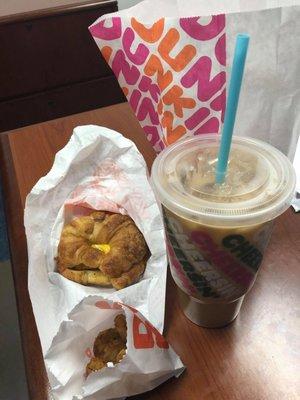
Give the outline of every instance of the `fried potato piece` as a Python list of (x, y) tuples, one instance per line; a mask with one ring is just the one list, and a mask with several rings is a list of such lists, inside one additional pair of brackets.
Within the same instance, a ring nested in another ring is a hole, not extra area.
[(136, 282), (144, 272), (147, 261), (150, 255), (148, 247), (142, 234), (138, 229), (133, 221), (129, 216), (113, 213), (99, 211), (87, 216), (76, 218), (64, 227), (62, 232), (58, 250), (57, 262), (58, 270), (65, 277), (78, 283), (86, 285), (113, 286), (116, 290), (121, 289)]
[(109, 361), (115, 364), (120, 362), (124, 357), (126, 353), (127, 328), (125, 316), (123, 314), (119, 314), (114, 318), (115, 328), (110, 328), (99, 333), (95, 340), (93, 348), (94, 356), (89, 362), (86, 367), (86, 376), (88, 376), (91, 372), (99, 370), (106, 366)]
[(96, 357), (93, 357), (89, 362), (86, 367), (86, 376), (88, 376), (91, 372), (95, 372), (100, 370), (106, 366), (106, 363), (104, 362), (100, 359)]
[(124, 347), (124, 342), (115, 328), (111, 328), (101, 332), (100, 332), (95, 341), (93, 350), (95, 356), (101, 359), (105, 362), (116, 362), (116, 358), (118, 354)]
[(124, 357), (126, 353), (126, 349), (122, 349), (117, 355), (116, 358), (116, 363), (119, 363)]
[(114, 318), (115, 327), (123, 341), (126, 343), (127, 335), (127, 328), (125, 316), (123, 314), (119, 314)]

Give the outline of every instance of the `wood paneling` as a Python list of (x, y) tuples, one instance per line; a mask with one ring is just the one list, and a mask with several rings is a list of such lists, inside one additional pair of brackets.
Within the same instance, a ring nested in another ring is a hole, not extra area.
[(18, 127), (26, 126), (32, 124), (96, 108), (115, 104), (126, 100), (122, 93), (115, 77), (110, 75), (106, 77), (91, 80), (61, 87), (43, 92), (6, 101), (0, 102), (0, 131), (10, 130), (15, 128), (17, 123)]
[(105, 61), (88, 30), (88, 26), (103, 14), (117, 11), (117, 1), (103, 1), (57, 7), (53, 8), (0, 19), (0, 47), (1, 51), (0, 74), (0, 131), (11, 129), (83, 111), (117, 103), (126, 100), (111, 70)]

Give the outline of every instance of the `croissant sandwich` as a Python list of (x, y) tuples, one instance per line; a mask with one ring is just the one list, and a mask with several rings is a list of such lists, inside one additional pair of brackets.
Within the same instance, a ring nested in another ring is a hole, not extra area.
[(96, 211), (87, 216), (78, 217), (73, 220), (63, 228), (58, 248), (57, 263), (58, 271), (65, 277), (80, 284), (113, 287), (118, 290), (123, 288), (136, 282), (144, 272), (150, 253), (144, 238), (132, 219), (126, 215), (101, 211)]

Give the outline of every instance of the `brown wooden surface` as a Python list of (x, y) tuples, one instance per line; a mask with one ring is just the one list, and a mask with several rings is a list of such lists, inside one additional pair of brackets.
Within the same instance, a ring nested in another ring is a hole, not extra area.
[(124, 102), (125, 98), (114, 75), (109, 76), (68, 85), (23, 97), (0, 102), (0, 131), (28, 125), (57, 118), (68, 115), (114, 104)]
[(89, 32), (88, 27), (103, 14), (117, 11), (117, 0), (95, 1), (65, 5), (62, 0), (62, 6), (49, 8), (45, 11), (29, 12), (20, 19), (0, 20), (0, 47), (1, 51), (0, 74), (0, 132), (88, 110), (123, 102), (125, 98), (112, 71), (103, 58), (95, 42)]
[(65, 85), (112, 75), (112, 71), (102, 57), (88, 30), (88, 26), (103, 14), (117, 10), (117, 1), (113, 1), (105, 3), (99, 3), (97, 7), (93, 6), (83, 9), (75, 10), (71, 13), (64, 14), (63, 10), (42, 18), (30, 17), (24, 22), (19, 22), (7, 24), (0, 24), (0, 35), (1, 59), (0, 67), (1, 87), (0, 100), (14, 98), (18, 96), (28, 95)]
[[(201, 328), (188, 321), (180, 310), (172, 280), (168, 279), (165, 333), (176, 352), (180, 355), (187, 368), (180, 378), (171, 380), (153, 391), (142, 395), (135, 396), (134, 400), (203, 400), (289, 400), (300, 399), (299, 330), (300, 278), (299, 274), (300, 256), (300, 217), (290, 209), (277, 220), (274, 232), (256, 283), (246, 299), (237, 320), (226, 328), (211, 330)], [(153, 160), (154, 155), (127, 103), (111, 107), (84, 113), (13, 131), (1, 137), (1, 170), (3, 177), (12, 260), (24, 353), (30, 396), (34, 400), (45, 400), (47, 395), (47, 382), (37, 334), (27, 289), (27, 263), (26, 244), (23, 225), (23, 210), (26, 195), (39, 178), (47, 173), (52, 165), (55, 153), (66, 144), (75, 125), (94, 124), (103, 125), (119, 131), (134, 140), (144, 155), (149, 167)]]

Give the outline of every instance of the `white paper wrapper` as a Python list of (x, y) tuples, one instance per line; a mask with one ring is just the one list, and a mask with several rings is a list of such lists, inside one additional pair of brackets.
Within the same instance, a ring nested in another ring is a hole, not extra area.
[[(139, 312), (123, 304), (110, 302), (96, 296), (90, 296), (77, 305), (68, 316), (69, 320), (62, 323), (59, 331), (45, 357), (45, 363), (55, 382), (52, 394), (55, 400), (65, 400), (86, 398), (90, 400), (98, 400), (122, 398), (152, 389), (173, 376), (177, 376), (183, 371), (184, 367), (179, 358), (163, 337)], [(114, 326), (114, 319), (116, 315), (121, 313), (125, 314), (127, 325), (127, 346), (126, 355), (120, 363), (90, 374), (86, 379), (84, 375), (86, 366), (92, 354), (94, 341), (99, 332)]]
[[(102, 53), (113, 70), (147, 137), (158, 153), (167, 144), (186, 136), (207, 133), (221, 133), (224, 114), (226, 94), (228, 90), (236, 37), (237, 33), (249, 33), (250, 41), (234, 135), (255, 137), (272, 144), (293, 160), (300, 127), (300, 58), (299, 54), (300, 18), (300, 0), (146, 0), (129, 9), (102, 16), (90, 27), (90, 31)], [(194, 47), (194, 56), (190, 55), (187, 46)], [(164, 84), (159, 83), (164, 75)], [(166, 79), (168, 74), (174, 78)], [(181, 102), (177, 99), (180, 93)]]
[[(120, 134), (104, 127), (92, 126), (76, 127), (68, 144), (57, 154), (51, 171), (37, 183), (26, 199), (25, 216), (25, 226), (27, 238), (29, 263), (28, 270), (28, 286), (43, 352), (46, 353), (63, 320), (67, 320), (67, 314), (84, 298), (90, 295), (99, 295), (132, 306), (138, 310), (161, 332), (163, 328), (167, 263), (163, 225), (158, 206), (147, 178), (147, 168), (144, 160), (134, 144)], [(119, 291), (113, 289), (84, 286), (68, 280), (56, 272), (55, 257), (64, 220), (68, 221), (75, 211), (81, 214), (83, 205), (89, 208), (127, 213), (132, 217), (145, 238), (151, 253), (144, 275), (138, 283)]]

